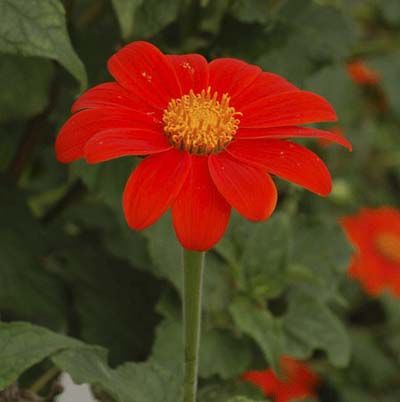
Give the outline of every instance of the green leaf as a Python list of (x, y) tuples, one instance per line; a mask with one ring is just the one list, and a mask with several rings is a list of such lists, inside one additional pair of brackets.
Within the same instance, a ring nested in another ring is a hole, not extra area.
[(378, 388), (384, 384), (389, 384), (395, 381), (398, 371), (398, 366), (389, 356), (382, 345), (369, 334), (360, 332), (356, 332), (351, 334), (352, 347), (353, 351), (352, 356), (352, 361), (348, 371), (355, 373), (360, 377), (361, 381), (364, 381), (374, 387)]
[(115, 365), (127, 360), (142, 360), (146, 358), (151, 349), (153, 329), (158, 321), (158, 316), (154, 313), (154, 308), (159, 296), (160, 290), (160, 283), (147, 273), (134, 269), (126, 262), (111, 257), (90, 236), (81, 235), (60, 253), (57, 257), (61, 258), (62, 266), (59, 270), (61, 275), (68, 284), (73, 298), (80, 330), (79, 334), (85, 342), (96, 344), (106, 347), (109, 351), (111, 364)]
[(63, 325), (65, 311), (64, 290), (58, 278), (45, 270), (44, 263), (49, 245), (49, 238), (43, 231), (39, 224), (33, 217), (25, 202), (24, 198), (12, 184), (5, 181), (0, 181), (0, 220), (2, 224), (0, 230), (0, 310), (9, 319), (28, 320), (57, 328)]
[(135, 36), (140, 37), (147, 38), (155, 35), (178, 18), (179, 6), (180, 2), (176, 0), (165, 0), (161, 1), (157, 0), (145, 0), (142, 5), (136, 10), (134, 22), (134, 32)]
[(340, 124), (342, 126), (348, 122), (350, 122), (360, 114), (362, 105), (361, 93), (351, 80), (350, 80), (344, 64), (339, 66), (334, 65), (322, 69), (309, 77), (305, 83), (305, 89), (315, 92), (324, 97), (331, 103), (338, 115)]
[(250, 349), (246, 341), (235, 338), (228, 331), (216, 330), (204, 332), (202, 338), (200, 352), (199, 376), (207, 378), (217, 375), (224, 379), (237, 378), (247, 369), (250, 363), (251, 357)]
[(144, 0), (112, 0), (112, 3), (118, 18), (121, 29), (122, 35), (125, 39), (130, 37), (132, 35), (134, 26), (134, 19), (136, 11), (139, 7), (143, 4)]
[(13, 383), (14, 383), (23, 372), (32, 366), (40, 362), (47, 357), (66, 348), (79, 346), (80, 342), (52, 332), (43, 328), (20, 322), (15, 322), (11, 324), (0, 323), (0, 391)]
[(55, 364), (70, 374), (75, 383), (81, 384), (86, 383), (99, 386), (103, 390), (107, 392), (119, 402), (175, 402), (181, 399), (181, 388), (182, 376), (174, 372), (172, 373), (161, 367), (151, 362), (141, 363), (126, 363), (120, 366), (116, 369), (112, 369), (107, 365), (105, 352), (98, 348), (90, 347), (82, 347), (80, 348), (68, 349), (54, 356), (53, 360)]
[(379, 7), (383, 15), (383, 16), (389, 24), (396, 25), (400, 25), (400, 3), (396, 0), (386, 0), (384, 1), (376, 1), (377, 6)]
[(30, 56), (36, 56), (53, 59), (57, 61), (61, 64), (81, 83), (81, 91), (87, 86), (87, 79), (85, 69), (81, 61), (73, 49), (70, 41), (68, 35), (65, 18), (65, 12), (61, 3), (59, 0), (0, 0), (0, 52)]
[(388, 100), (389, 104), (398, 117), (400, 116), (400, 86), (398, 78), (398, 73), (400, 66), (400, 52), (397, 51), (388, 55), (383, 56), (374, 58), (369, 61), (368, 60), (368, 64), (379, 73), (381, 77), (383, 90)]
[(270, 3), (263, 0), (236, 0), (232, 3), (230, 12), (235, 18), (242, 22), (249, 23), (258, 23), (263, 24), (267, 23), (270, 17), (270, 11), (271, 7)]
[(338, 8), (328, 5), (319, 5), (311, 0), (299, 0), (295, 2), (287, 2), (281, 10), (279, 17), (287, 21), (292, 28), (291, 37), (296, 37), (304, 52), (313, 60), (341, 60), (349, 55), (351, 48), (354, 44), (356, 39), (356, 30), (354, 22)]
[(273, 217), (266, 222), (254, 226), (251, 232), (244, 241), (244, 248), (241, 263), (241, 268), (247, 283), (246, 286), (255, 298), (274, 297), (278, 296), (285, 286), (286, 278), (286, 270), (285, 270), (289, 244), (289, 222), (283, 214), (276, 213)]
[(283, 323), (286, 334), (287, 341), (287, 354), (304, 359), (311, 357), (314, 350), (320, 349), (326, 351), (328, 358), (332, 364), (338, 367), (344, 367), (349, 363), (350, 355), (350, 341), (345, 328), (339, 319), (333, 314), (329, 308), (316, 298), (311, 296), (297, 292), (291, 294), (288, 313), (283, 318)]
[[(203, 378), (209, 378), (217, 374), (221, 378), (226, 379), (235, 378), (245, 371), (250, 363), (251, 355), (248, 343), (245, 340), (237, 338), (227, 331), (216, 329), (207, 329), (202, 332), (200, 351), (199, 376)], [(171, 371), (175, 370), (180, 365), (183, 360), (184, 355), (183, 350), (183, 336), (182, 334), (183, 326), (182, 322), (171, 319), (165, 319), (158, 327), (156, 333), (156, 338), (151, 356), (151, 360)]]
[(253, 305), (244, 299), (239, 299), (241, 300), (234, 301), (230, 309), (232, 315), (235, 323), (242, 332), (254, 339), (263, 352), (266, 359), (276, 372), (279, 372), (279, 361), (280, 357), (283, 353), (283, 345), (284, 337), (280, 320), (275, 318), (266, 310)]
[(302, 85), (306, 78), (323, 64), (334, 61), (342, 61), (349, 56), (356, 39), (354, 22), (337, 8), (330, 6), (321, 6), (310, 0), (300, 0), (296, 1), (286, 1), (284, 6), (279, 11), (278, 18), (285, 25), (279, 24), (274, 32), (277, 40), (271, 42), (270, 49), (259, 57), (258, 62), (265, 70), (275, 72), (294, 82), (298, 85)]
[(351, 249), (340, 226), (333, 220), (324, 221), (317, 218), (311, 218), (299, 217), (293, 226), (292, 239), (289, 262), (291, 266), (291, 271), (297, 270), (298, 266), (300, 271), (308, 271), (311, 279), (310, 283), (304, 282), (300, 284), (297, 277), (292, 284), (313, 296), (317, 295), (321, 301), (328, 300), (336, 300), (338, 296), (338, 287), (348, 265)]
[[(229, 400), (229, 402), (257, 402), (256, 400), (247, 398), (248, 397), (238, 396), (236, 397), (235, 397)], [(262, 401), (257, 401), (260, 402)]]
[(209, 383), (204, 387), (199, 389), (198, 398), (199, 402), (231, 402), (232, 398), (237, 398), (240, 394), (240, 398), (249, 398), (243, 400), (247, 402), (266, 401), (260, 390), (247, 382), (239, 380), (234, 381), (225, 381), (222, 383)]
[(43, 111), (48, 103), (49, 94), (53, 71), (53, 66), (50, 61), (36, 58), (24, 58), (20, 56), (6, 55), (0, 55), (0, 86), (2, 89), (0, 93), (0, 122), (8, 120), (26, 119), (36, 115)]
[(104, 163), (95, 165), (90, 165), (82, 160), (76, 162), (71, 165), (72, 176), (81, 178), (88, 187), (91, 192), (96, 194), (99, 200), (103, 201), (117, 212), (122, 213), (122, 197), (125, 184), (132, 170), (137, 165), (137, 159), (127, 157), (121, 158)]
[(94, 346), (85, 345), (81, 342), (26, 323), (0, 323), (0, 359), (2, 363), (0, 367), (0, 391), (15, 382), (24, 371), (46, 358), (50, 357), (59, 368), (68, 372), (76, 383), (86, 383), (99, 386), (103, 390), (115, 398), (119, 402), (175, 402), (181, 399), (181, 390), (182, 376), (176, 372), (172, 373), (153, 363), (126, 363), (114, 369), (110, 368), (107, 362), (107, 353), (105, 349)]
[(182, 280), (183, 280), (181, 268), (182, 262), (182, 250), (175, 236), (171, 222), (170, 217), (167, 215), (160, 219), (157, 223), (144, 232), (144, 234), (148, 240), (148, 246), (150, 257), (153, 263), (152, 269), (154, 274), (162, 278), (168, 279), (177, 289), (182, 290)]
[(151, 357), (151, 361), (169, 370), (173, 370), (180, 365), (184, 358), (183, 339), (183, 325), (181, 320), (166, 318), (157, 326), (156, 332), (155, 343), (154, 341)]
[(220, 29), (221, 23), (226, 11), (228, 6), (229, 0), (214, 0), (207, 5), (201, 12), (201, 20), (198, 28), (202, 31), (211, 33), (212, 34), (216, 34)]

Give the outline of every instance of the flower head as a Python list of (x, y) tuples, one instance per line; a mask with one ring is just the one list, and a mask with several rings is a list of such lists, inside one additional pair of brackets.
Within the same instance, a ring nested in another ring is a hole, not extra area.
[(300, 361), (294, 359), (290, 357), (284, 356), (280, 360), (283, 378), (279, 378), (271, 369), (260, 371), (249, 371), (244, 374), (243, 378), (257, 386), (263, 392), (266, 397), (273, 397), (275, 402), (288, 402), (316, 396), (316, 389), (319, 383), (319, 379), (316, 373), (311, 370), (308, 365)]
[(303, 137), (326, 138), (350, 148), (349, 142), (343, 137), (330, 132), (298, 126), (307, 123), (336, 120), (335, 112), (326, 100), (315, 94), (300, 90), (281, 77), (239, 60), (229, 58), (217, 59), (209, 63), (200, 54), (165, 55), (148, 42), (133, 42), (123, 48), (109, 59), (108, 69), (117, 82), (101, 84), (84, 93), (72, 107), (73, 116), (63, 126), (56, 140), (56, 155), (61, 162), (70, 162), (84, 157), (88, 163), (96, 163), (128, 155), (143, 155), (147, 156), (132, 173), (124, 190), (123, 207), (127, 222), (131, 228), (139, 230), (150, 226), (171, 208), (174, 227), (178, 238), (186, 249), (205, 250), (212, 247), (222, 236), (227, 226), (232, 206), (245, 217), (253, 221), (265, 220), (273, 213), (277, 199), (277, 191), (270, 174), (276, 175), (324, 196), (331, 191), (331, 179), (327, 168), (316, 155), (303, 146), (287, 141), (288, 137)]
[(358, 279), (369, 294), (374, 295), (381, 294), (386, 288), (400, 298), (400, 211), (389, 207), (382, 207), (377, 209), (362, 209), (358, 214), (351, 216), (347, 216), (341, 219), (341, 223), (350, 241), (355, 246), (356, 251), (352, 258), (349, 270), (349, 275), (354, 278)]
[(380, 79), (378, 72), (377, 72), (366, 64), (361, 60), (355, 60), (347, 65), (347, 71), (350, 77), (356, 84), (363, 85), (375, 85), (379, 83)]

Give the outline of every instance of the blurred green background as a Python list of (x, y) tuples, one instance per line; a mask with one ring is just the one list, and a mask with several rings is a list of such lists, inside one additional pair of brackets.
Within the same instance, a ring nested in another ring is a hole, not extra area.
[[(43, 377), (56, 380), (55, 366), (70, 373), (76, 382), (89, 382), (101, 401), (136, 402), (174, 402), (179, 401), (181, 345), (180, 293), (181, 289), (180, 251), (167, 216), (143, 234), (129, 231), (122, 215), (121, 198), (124, 184), (137, 159), (125, 158), (90, 167), (81, 161), (65, 167), (56, 161), (53, 146), (58, 130), (68, 117), (71, 104), (85, 88), (111, 79), (106, 69), (107, 59), (125, 43), (134, 40), (148, 40), (167, 53), (201, 53), (210, 60), (217, 57), (238, 57), (281, 75), (300, 87), (321, 94), (333, 104), (339, 116), (338, 126), (353, 144), (353, 154), (335, 146), (306, 141), (326, 161), (334, 179), (333, 193), (326, 200), (277, 179), (280, 195), (277, 212), (268, 222), (254, 225), (234, 215), (227, 236), (206, 257), (203, 332), (201, 351), (199, 402), (226, 402), (238, 394), (254, 400), (265, 400), (257, 390), (239, 379), (245, 370), (275, 367), (282, 354), (306, 360), (322, 379), (315, 402), (399, 402), (400, 398), (400, 302), (389, 295), (370, 298), (346, 275), (351, 250), (337, 221), (338, 217), (357, 211), (361, 207), (400, 206), (400, 1), (394, 0), (69, 0), (0, 0), (0, 336), (0, 391), (19, 379), (19, 386), (48, 394), (51, 387), (40, 382)], [(381, 80), (375, 85), (359, 85), (349, 77), (346, 65), (357, 58), (378, 73)]]

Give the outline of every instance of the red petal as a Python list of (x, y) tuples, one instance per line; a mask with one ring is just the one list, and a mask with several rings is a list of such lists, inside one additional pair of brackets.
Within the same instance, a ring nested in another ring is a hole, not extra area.
[(212, 89), (212, 93), (217, 90), (220, 98), (225, 92), (232, 98), (239, 95), (243, 91), (254, 81), (261, 72), (260, 68), (237, 59), (229, 58), (220, 58), (213, 61), (209, 64), (210, 74), (209, 85)]
[(297, 87), (290, 83), (286, 80), (278, 75), (271, 73), (266, 72), (262, 72), (251, 85), (250, 85), (238, 96), (232, 99), (232, 105), (240, 111), (240, 107), (256, 101), (260, 99), (275, 95), (280, 93), (294, 91), (300, 91)]
[(144, 129), (156, 131), (160, 129), (160, 123), (153, 117), (143, 113), (124, 109), (104, 108), (102, 109), (90, 109), (81, 111), (71, 117), (64, 125), (61, 129), (57, 137), (55, 146), (57, 158), (60, 162), (71, 162), (83, 157), (84, 147), (89, 139), (96, 134), (103, 131), (111, 129), (121, 128)]
[(177, 98), (181, 96), (181, 89), (174, 69), (168, 59), (159, 49), (147, 42), (138, 41), (125, 46), (109, 59), (108, 66), (110, 72), (115, 79), (124, 87), (144, 102), (156, 108), (164, 109), (168, 104), (171, 98)]
[(173, 149), (164, 153), (153, 155), (144, 159), (134, 171), (129, 178), (124, 191), (123, 200), (124, 213), (129, 226), (134, 229), (139, 230), (143, 229), (151, 225), (163, 215), (172, 204), (179, 192), (186, 178), (190, 168), (190, 159), (188, 154)]
[(352, 145), (343, 135), (330, 131), (326, 131), (313, 128), (290, 126), (292, 127), (285, 127), (263, 128), (259, 129), (255, 128), (246, 128), (240, 129), (236, 135), (236, 139), (252, 139), (263, 138), (270, 139), (274, 138), (279, 139), (291, 137), (300, 138), (322, 138), (342, 145), (352, 151)]
[(250, 220), (255, 221), (263, 220), (270, 216), (275, 208), (277, 200), (277, 193), (276, 188), (271, 178), (259, 167), (253, 166), (233, 158), (225, 152), (209, 156), (209, 167), (211, 176), (217, 188), (224, 197), (229, 203), (233, 207), (241, 214)]
[(319, 195), (325, 196), (329, 194), (331, 190), (331, 177), (327, 168), (318, 156), (303, 146), (288, 141), (280, 140), (257, 139), (253, 140), (238, 140), (231, 143), (227, 150), (231, 154), (236, 158), (241, 160), (263, 166), (270, 173), (297, 184)]
[(75, 101), (71, 109), (73, 113), (83, 109), (103, 108), (106, 107), (125, 108), (138, 111), (147, 112), (156, 112), (161, 115), (158, 110), (154, 110), (145, 104), (140, 99), (136, 98), (132, 94), (116, 83), (105, 83), (96, 86), (88, 90)]
[(228, 224), (231, 209), (229, 205), (217, 190), (211, 178), (208, 170), (207, 157), (192, 156), (192, 166), (189, 174), (173, 206), (172, 210), (173, 222), (177, 236), (184, 248), (193, 250), (202, 251), (212, 248), (220, 239), (223, 235)]
[(128, 155), (146, 155), (166, 151), (172, 147), (162, 133), (155, 131), (127, 128), (129, 129), (113, 129), (101, 132), (92, 137), (86, 144), (84, 151), (85, 157), (88, 163), (97, 163)]
[(202, 56), (198, 54), (189, 54), (185, 55), (171, 55), (167, 56), (175, 70), (182, 89), (182, 94), (186, 94), (192, 89), (196, 94), (207, 88), (209, 79), (209, 72), (207, 60)]
[(243, 106), (240, 111), (243, 113), (240, 124), (240, 128), (256, 128), (275, 127), (326, 121), (333, 121), (337, 120), (337, 116), (331, 105), (323, 98), (313, 93), (305, 91), (295, 91), (275, 95), (260, 99), (250, 104)]

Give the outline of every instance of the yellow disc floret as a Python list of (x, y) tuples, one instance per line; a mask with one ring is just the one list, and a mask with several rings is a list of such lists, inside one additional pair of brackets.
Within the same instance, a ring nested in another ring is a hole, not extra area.
[(400, 264), (400, 235), (389, 233), (380, 233), (375, 240), (376, 246), (381, 254), (388, 259), (395, 263)]
[(233, 107), (229, 106), (230, 97), (225, 93), (218, 102), (217, 98), (219, 93), (215, 92), (211, 95), (211, 88), (206, 89), (197, 94), (192, 91), (180, 98), (171, 100), (163, 115), (164, 131), (170, 142), (175, 148), (187, 151), (194, 154), (209, 154), (217, 152), (225, 148), (234, 137), (238, 128), (239, 121), (236, 117), (240, 115)]

